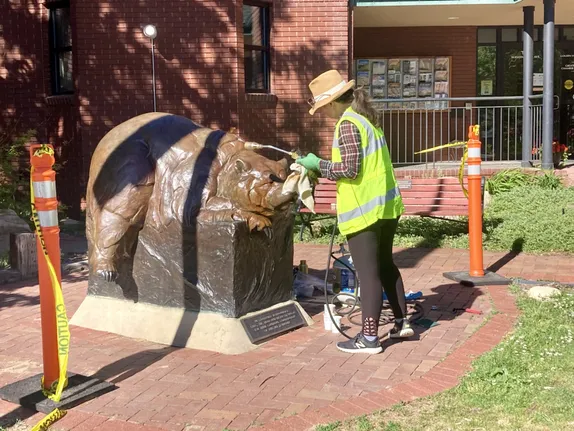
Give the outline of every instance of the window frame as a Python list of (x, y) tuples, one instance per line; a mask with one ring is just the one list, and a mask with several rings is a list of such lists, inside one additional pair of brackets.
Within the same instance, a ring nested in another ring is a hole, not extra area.
[[(59, 71), (59, 60), (61, 55), (68, 52), (72, 52), (72, 62), (73, 60), (73, 39), (70, 46), (59, 46), (58, 44), (57, 29), (55, 15), (56, 11), (62, 9), (67, 9), (70, 14), (70, 34), (72, 34), (71, 24), (70, 1), (68, 0), (63, 0), (61, 1), (50, 2), (45, 5), (48, 10), (49, 47), (50, 69), (50, 75), (51, 91), (52, 95), (65, 95), (74, 94), (74, 88), (71, 90), (61, 90), (61, 78)], [(73, 74), (73, 65), (72, 67), (72, 76)], [(74, 84), (72, 80), (72, 88)]]
[[(476, 58), (477, 62), (476, 83), (476, 93), (479, 98), (478, 62), (478, 51), (480, 46), (496, 46), (496, 82), (493, 96), (504, 96), (504, 67), (499, 65), (504, 65), (504, 47), (513, 45), (520, 49), (523, 47), (523, 26), (519, 25), (503, 25), (501, 26), (483, 26), (477, 27), (476, 38)], [(574, 28), (574, 25), (556, 25), (554, 41), (555, 46), (571, 42), (564, 39), (564, 28)], [(496, 42), (479, 42), (479, 34), (481, 29), (494, 29), (496, 32)], [(517, 31), (518, 38), (516, 42), (504, 42), (502, 39), (502, 33), (503, 29), (512, 29)], [(535, 48), (537, 44), (543, 44), (543, 39), (544, 25), (535, 25), (533, 39)]]
[[(245, 44), (245, 34), (242, 28), (243, 50), (243, 63), (245, 92), (249, 94), (269, 94), (271, 91), (271, 44), (270, 40), (271, 26), (271, 4), (255, 0), (245, 0), (242, 6), (258, 7), (262, 12), (262, 45)], [(246, 51), (257, 51), (262, 53), (263, 69), (263, 88), (251, 88), (247, 86), (246, 65)]]

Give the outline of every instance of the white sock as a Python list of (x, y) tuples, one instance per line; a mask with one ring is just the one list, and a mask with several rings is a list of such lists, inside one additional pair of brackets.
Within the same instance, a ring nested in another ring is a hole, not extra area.
[(376, 336), (372, 336), (364, 335), (364, 336), (367, 340), (367, 341), (371, 342), (375, 341), (378, 337)]

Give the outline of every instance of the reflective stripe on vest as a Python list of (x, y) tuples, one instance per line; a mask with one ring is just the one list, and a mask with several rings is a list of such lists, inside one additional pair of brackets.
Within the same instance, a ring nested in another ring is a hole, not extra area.
[(352, 210), (338, 215), (338, 221), (342, 223), (349, 221), (373, 210), (378, 206), (384, 206), (386, 203), (391, 201), (400, 195), (399, 187), (395, 187), (387, 192), (385, 196), (378, 196), (366, 203)]
[(404, 207), (396, 179), (393, 172), (391, 159), (383, 132), (377, 128), (365, 117), (348, 108), (337, 124), (333, 141), (332, 158), (333, 162), (341, 162), (341, 155), (339, 146), (340, 126), (343, 121), (348, 121), (354, 124), (360, 133), (362, 158), (360, 170), (355, 179), (340, 178), (337, 182), (337, 215), (339, 231), (345, 236), (362, 230), (384, 218), (396, 218), (404, 213)]

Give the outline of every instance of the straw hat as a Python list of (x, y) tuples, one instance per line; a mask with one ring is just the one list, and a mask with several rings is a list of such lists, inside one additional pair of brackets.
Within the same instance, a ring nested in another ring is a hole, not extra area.
[(312, 116), (319, 109), (324, 106), (335, 100), (350, 89), (354, 87), (356, 81), (352, 80), (348, 82), (344, 80), (338, 71), (334, 70), (329, 70), (315, 78), (309, 85), (309, 87), (313, 95), (313, 97), (308, 100), (309, 105), (312, 107), (309, 112)]

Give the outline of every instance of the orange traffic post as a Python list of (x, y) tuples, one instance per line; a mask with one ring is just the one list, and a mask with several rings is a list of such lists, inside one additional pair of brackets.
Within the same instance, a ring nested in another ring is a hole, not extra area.
[[(32, 184), (34, 196), (33, 206), (37, 212), (36, 221), (42, 234), (42, 238), (37, 234), (38, 271), (40, 295), (41, 323), (42, 327), (43, 365), (44, 376), (43, 383), (44, 389), (48, 390), (59, 379), (58, 336), (58, 330), (54, 290), (44, 249), (47, 253), (56, 273), (58, 282), (61, 282), (61, 275), (59, 229), (55, 178), (56, 174), (53, 168), (55, 161), (52, 147), (47, 145), (30, 145), (30, 161), (33, 169), (32, 176)], [(49, 152), (37, 150), (49, 148)]]
[(444, 277), (466, 286), (495, 285), (507, 285), (511, 283), (510, 280), (490, 271), (485, 271), (483, 262), (482, 219), (482, 202), (483, 194), (482, 189), (481, 156), (480, 127), (477, 125), (470, 125), (467, 146), (467, 153), (468, 207), (469, 212), (468, 217), (469, 237), (470, 266), (468, 271), (456, 271), (443, 273)]
[(482, 179), (481, 172), (481, 143), (479, 139), (479, 125), (469, 127), (468, 154), (467, 164), (468, 163), (468, 188), (469, 230), (470, 266), (469, 274), (473, 277), (484, 277), (483, 256), (482, 229), (482, 200), (481, 183)]
[[(67, 414), (66, 408), (71, 403), (94, 398), (99, 393), (108, 392), (115, 385), (72, 373), (68, 381), (68, 364), (70, 344), (71, 340), (67, 315), (61, 284), (60, 234), (58, 218), (58, 204), (55, 179), (56, 173), (53, 168), (55, 162), (53, 146), (48, 145), (30, 145), (30, 183), (31, 205), (37, 240), (38, 267), (43, 357), (43, 374), (41, 380), (42, 394), (54, 403), (54, 409), (33, 427), (32, 431), (43, 431)], [(30, 379), (37, 380), (37, 375), (0, 388), (0, 398), (23, 406), (36, 408), (35, 396), (37, 389), (31, 388)], [(76, 389), (67, 394), (63, 391), (69, 384)], [(78, 383), (84, 385), (83, 389), (78, 387)]]

